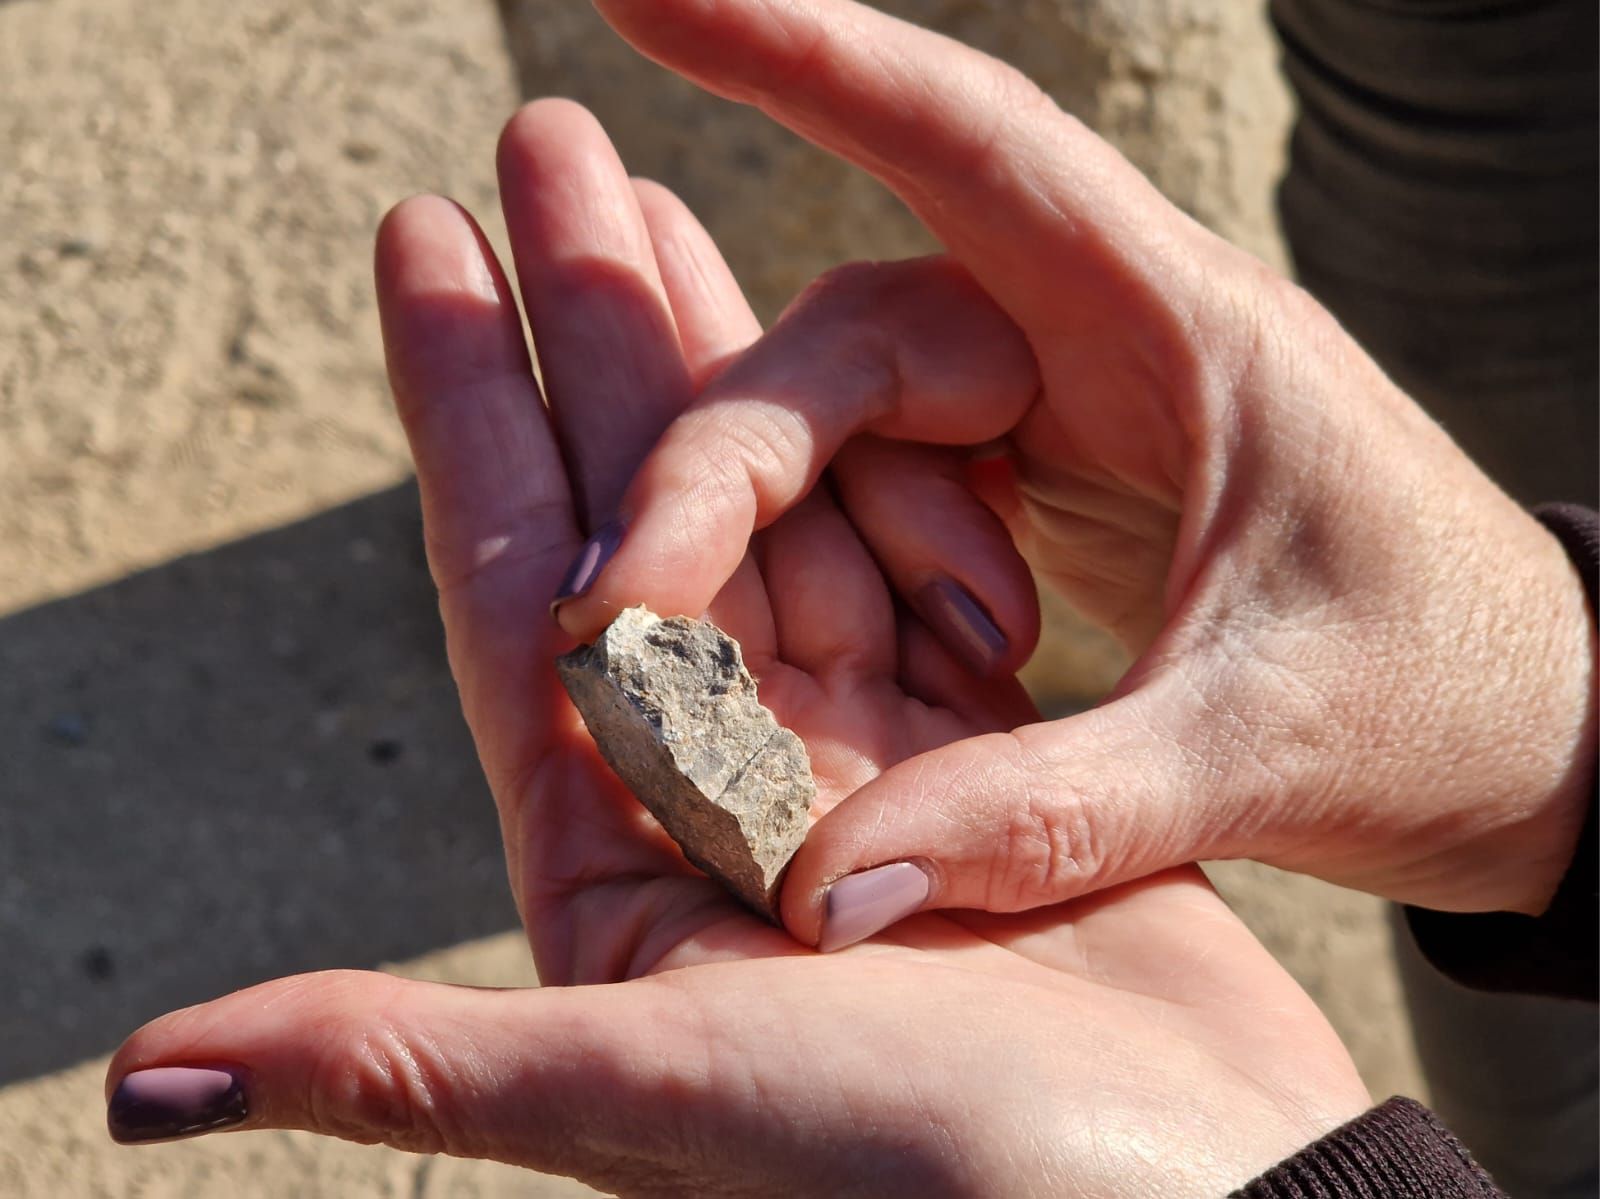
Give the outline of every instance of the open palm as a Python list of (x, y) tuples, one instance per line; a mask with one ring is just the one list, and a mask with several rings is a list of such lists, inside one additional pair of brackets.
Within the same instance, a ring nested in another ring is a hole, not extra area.
[[(512, 878), (543, 978), (556, 982), (606, 981), (640, 972), (703, 926), (731, 921), (750, 948), (794, 949), (791, 939), (751, 919), (693, 869), (603, 763), (553, 675), (552, 658), (571, 643), (542, 611), (586, 534), (605, 520), (654, 438), (728, 358), (757, 337), (761, 329), (708, 236), (669, 192), (629, 180), (602, 130), (577, 106), (551, 102), (532, 107), (510, 124), (500, 151), (505, 208), (549, 407), (529, 366), (514, 301), (490, 253), (455, 206), (426, 199), (400, 208), (379, 235), (378, 266), (391, 371), (418, 462), (433, 570), (440, 587), (454, 673), (503, 817)], [(822, 489), (759, 538), (709, 614), (739, 642), (766, 704), (807, 742), (823, 811), (889, 766), (924, 750), (1031, 719), (1033, 708), (1017, 682), (977, 679), (895, 600), (875, 561), (834, 501)], [(992, 550), (1012, 557), (1017, 590), (1030, 586), (1002, 525), (991, 520)]]
[[(112, 1062), (111, 1080), (148, 1067), (221, 1064), (248, 1078), (249, 1127), (295, 1127), (566, 1172), (629, 1194), (1213, 1194), (1248, 1177), (1366, 1106), (1351, 1064), (1323, 1019), (1191, 867), (1071, 904), (1009, 917), (967, 912), (922, 915), (844, 953), (822, 957), (754, 916), (694, 870), (601, 761), (550, 667), (567, 640), (542, 610), (587, 532), (610, 517), (635, 465), (695, 391), (760, 331), (707, 235), (664, 189), (630, 182), (593, 118), (571, 104), (545, 101), (518, 114), (501, 142), (502, 197), (549, 405), (534, 378), (512, 295), (481, 234), (457, 207), (429, 197), (400, 206), (379, 235), (378, 276), (391, 374), (416, 457), (453, 669), (501, 815), (512, 884), (546, 989), (485, 993), (348, 973), (283, 980), (169, 1016), (134, 1035)], [(1024, 722), (1032, 709), (1014, 680), (982, 680), (904, 608), (845, 512), (821, 489), (763, 533), (709, 614), (740, 641), (765, 703), (808, 744), (824, 809), (891, 766), (932, 747)]]

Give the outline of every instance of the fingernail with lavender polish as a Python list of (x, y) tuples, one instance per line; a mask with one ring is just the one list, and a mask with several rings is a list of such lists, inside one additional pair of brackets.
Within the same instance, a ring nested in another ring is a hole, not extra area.
[(248, 1103), (240, 1073), (224, 1068), (162, 1067), (132, 1072), (122, 1079), (108, 1103), (107, 1121), (111, 1137), (121, 1144), (189, 1136), (236, 1124), (248, 1115)]
[(973, 669), (983, 675), (992, 674), (1009, 649), (1008, 640), (984, 608), (970, 592), (952, 579), (941, 577), (921, 588), (914, 599), (916, 607), (938, 636)]
[(552, 613), (564, 602), (586, 594), (592, 587), (620, 544), (625, 530), (624, 524), (619, 520), (613, 520), (602, 526), (586, 541), (574, 559), (562, 581), (551, 604)]
[(926, 902), (930, 891), (929, 878), (919, 867), (909, 862), (898, 862), (866, 870), (841, 878), (830, 886), (825, 894), (822, 929), (818, 944), (819, 952), (831, 952), (856, 943), (879, 932), (916, 911)]

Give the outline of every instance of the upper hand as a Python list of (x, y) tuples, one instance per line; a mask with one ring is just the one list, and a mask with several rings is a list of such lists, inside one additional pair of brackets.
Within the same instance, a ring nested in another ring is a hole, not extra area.
[(567, 629), (588, 636), (615, 606), (644, 601), (665, 612), (698, 611), (729, 575), (751, 536), (802, 498), (830, 463), (855, 522), (908, 600), (941, 560), (978, 604), (964, 613), (975, 664), (1004, 675), (1032, 645), (1033, 630), (1008, 607), (1009, 584), (964, 549), (977, 500), (949, 486), (952, 448), (1003, 439), (1012, 473), (987, 470), (979, 490), (1038, 574), (1140, 655), (1108, 704), (1081, 716), (967, 741), (891, 769), (822, 819), (802, 850), (785, 886), (785, 921), (804, 940), (819, 936), (827, 887), (841, 875), (895, 860), (918, 860), (931, 878), (929, 905), (1016, 911), (1194, 859), (1248, 856), (1441, 909), (1542, 911), (1569, 861), (1588, 800), (1584, 787), (1595, 744), (1592, 626), (1578, 578), (1553, 538), (1490, 483), (1308, 296), (1180, 214), (1121, 158), (1014, 71), (971, 50), (845, 0), (599, 0), (598, 8), (640, 49), (711, 90), (750, 103), (879, 176), (915, 210), (949, 250), (943, 259), (852, 266), (816, 286), (673, 425), (620, 503), (629, 531), (592, 588), (559, 609)]

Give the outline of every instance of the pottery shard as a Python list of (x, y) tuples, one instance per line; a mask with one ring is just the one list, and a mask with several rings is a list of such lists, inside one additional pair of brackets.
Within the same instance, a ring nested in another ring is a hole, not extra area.
[(777, 895), (783, 872), (805, 835), (815, 786), (804, 744), (758, 702), (756, 684), (744, 666), (738, 643), (711, 624), (682, 617), (662, 619), (641, 606), (624, 610), (592, 646), (581, 647), (557, 659), (557, 671), (607, 763), (678, 843), (689, 860), (766, 918), (776, 921)]

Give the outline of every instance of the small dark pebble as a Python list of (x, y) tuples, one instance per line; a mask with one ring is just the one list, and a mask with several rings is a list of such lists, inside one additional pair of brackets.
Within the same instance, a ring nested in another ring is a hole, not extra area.
[(115, 973), (115, 962), (109, 950), (103, 946), (93, 946), (84, 953), (81, 959), (81, 966), (86, 976), (92, 980), (102, 982), (111, 979)]
[(404, 751), (403, 743), (395, 739), (381, 738), (372, 742), (368, 748), (368, 756), (371, 761), (380, 765), (388, 765), (399, 759)]

